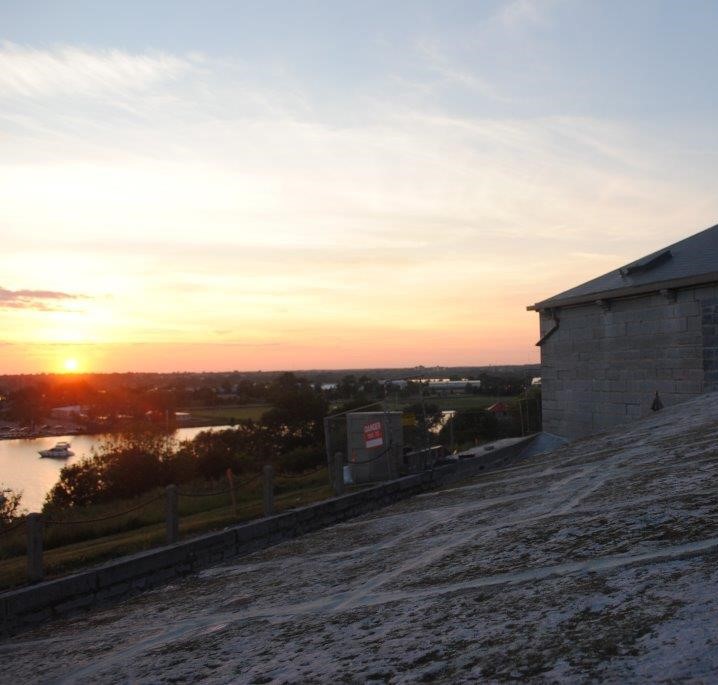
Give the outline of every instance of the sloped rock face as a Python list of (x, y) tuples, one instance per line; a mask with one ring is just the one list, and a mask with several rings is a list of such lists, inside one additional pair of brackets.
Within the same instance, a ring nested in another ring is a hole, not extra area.
[(685, 678), (718, 680), (718, 393), (666, 410), (629, 427), (577, 442), (552, 454), (535, 457), (515, 467), (409, 500), (374, 514), (272, 548), (107, 609), (49, 625), (0, 644), (2, 682), (64, 681), (139, 682), (387, 682), (504, 680), (657, 682)]

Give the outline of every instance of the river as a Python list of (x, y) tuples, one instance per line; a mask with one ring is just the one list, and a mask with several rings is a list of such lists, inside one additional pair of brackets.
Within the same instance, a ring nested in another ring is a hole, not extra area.
[[(22, 492), (22, 507), (31, 512), (40, 510), (47, 494), (58, 480), (60, 472), (63, 466), (75, 463), (90, 454), (91, 449), (103, 439), (104, 435), (74, 435), (70, 436), (57, 436), (27, 439), (0, 440), (0, 488), (8, 487), (18, 492)], [(37, 452), (53, 447), (59, 441), (70, 441), (74, 456), (64, 459), (41, 458)], [(183, 428), (176, 430), (173, 436), (179, 440), (190, 440), (201, 431), (226, 428), (230, 426), (215, 426), (211, 428)]]

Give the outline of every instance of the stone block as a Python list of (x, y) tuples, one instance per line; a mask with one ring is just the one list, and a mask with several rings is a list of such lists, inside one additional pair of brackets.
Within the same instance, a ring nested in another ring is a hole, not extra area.
[(640, 405), (636, 404), (625, 404), (625, 412), (627, 418), (634, 419), (640, 418), (642, 414), (642, 410)]
[(693, 368), (692, 366), (689, 368), (673, 368), (673, 379), (681, 381), (699, 381), (703, 380), (704, 370), (699, 368)]
[(675, 391), (679, 393), (694, 394), (699, 394), (703, 392), (703, 385), (702, 381), (690, 380), (685, 380), (683, 381), (676, 381), (675, 386)]
[(701, 330), (702, 323), (701, 321), (701, 317), (697, 315), (694, 315), (685, 317), (685, 322), (686, 330), (690, 332), (699, 333)]
[(711, 285), (706, 286), (702, 286), (694, 289), (694, 299), (699, 301), (710, 300), (714, 300), (718, 295), (718, 287)]
[(69, 598), (93, 593), (97, 586), (97, 574), (92, 570), (58, 579), (42, 582), (30, 586), (8, 591), (1, 595), (6, 616), (17, 616), (27, 614), (47, 606), (53, 606)]
[(658, 327), (656, 331), (660, 334), (667, 334), (686, 331), (687, 329), (686, 317), (680, 317), (678, 318), (667, 318), (657, 322)]
[(131, 583), (127, 581), (110, 584), (97, 591), (95, 598), (98, 601), (103, 601), (127, 595), (131, 588)]
[(643, 320), (628, 322), (626, 325), (625, 335), (629, 337), (639, 337), (643, 336), (654, 335), (661, 332), (661, 325), (664, 320), (655, 320)]
[(613, 338), (625, 336), (627, 333), (627, 326), (631, 326), (631, 324), (617, 323), (619, 324), (609, 324), (604, 327), (604, 337), (609, 338)]
[(89, 593), (77, 596), (59, 603), (53, 607), (53, 613), (58, 616), (61, 616), (79, 609), (83, 609), (93, 605), (96, 601), (94, 593)]
[(695, 316), (699, 314), (702, 306), (694, 300), (691, 301), (683, 302), (678, 301), (674, 307), (674, 315), (679, 316)]

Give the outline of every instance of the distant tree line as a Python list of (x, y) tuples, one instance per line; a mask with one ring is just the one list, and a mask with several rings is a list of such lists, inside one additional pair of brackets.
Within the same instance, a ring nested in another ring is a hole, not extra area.
[(114, 427), (129, 420), (166, 423), (173, 420), (175, 410), (196, 407), (265, 403), (272, 400), (272, 383), (242, 380), (233, 385), (226, 381), (217, 386), (194, 385), (189, 381), (167, 385), (134, 382), (126, 384), (115, 383), (105, 384), (84, 376), (60, 376), (44, 376), (0, 393), (0, 417), (26, 425), (36, 425), (46, 420), (54, 407), (78, 405), (83, 408), (82, 422), (89, 431)]

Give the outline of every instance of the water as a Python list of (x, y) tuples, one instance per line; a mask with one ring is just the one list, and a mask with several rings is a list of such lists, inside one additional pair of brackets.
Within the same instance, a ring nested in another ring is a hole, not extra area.
[[(46, 495), (58, 480), (60, 471), (64, 466), (78, 462), (85, 456), (89, 455), (92, 447), (98, 444), (103, 439), (103, 435), (70, 435), (25, 439), (0, 440), (0, 486), (10, 488), (16, 491), (22, 491), (22, 507), (30, 511), (40, 511)], [(59, 441), (69, 441), (74, 456), (64, 459), (41, 458), (38, 452), (52, 447)], [(201, 431), (228, 428), (228, 426), (216, 426), (212, 428), (184, 428), (176, 430), (173, 436), (179, 440), (190, 440)]]
[(431, 431), (437, 434), (440, 433), (441, 429), (448, 423), (448, 421), (456, 415), (456, 410), (445, 410), (441, 412), (441, 418), (439, 422)]

